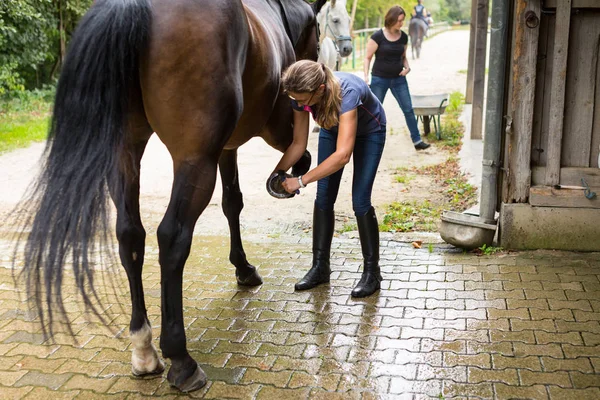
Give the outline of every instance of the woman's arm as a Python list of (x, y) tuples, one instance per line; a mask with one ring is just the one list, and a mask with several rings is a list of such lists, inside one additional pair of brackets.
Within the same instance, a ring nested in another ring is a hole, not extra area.
[(378, 45), (373, 39), (369, 38), (366, 48), (366, 53), (364, 61), (364, 79), (367, 84), (369, 83), (369, 73), (371, 61), (373, 56), (377, 50), (378, 49)]
[(405, 76), (410, 72), (410, 68), (407, 57), (406, 56), (408, 46), (406, 45), (404, 49), (403, 58), (403, 69), (400, 73), (399, 75), (401, 76)]
[(294, 119), (293, 136), (293, 141), (284, 153), (280, 161), (274, 170), (282, 170), (286, 171), (294, 165), (302, 156), (307, 148), (309, 125), (309, 113), (304, 111), (293, 110)]
[[(305, 185), (319, 180), (336, 172), (345, 166), (349, 161), (353, 151), (356, 137), (357, 123), (357, 110), (355, 109), (341, 115), (338, 130), (338, 136), (336, 144), (336, 151), (315, 168), (311, 170), (302, 176), (302, 180)], [(282, 183), (288, 193), (292, 193), (301, 187), (297, 179), (288, 179)]]

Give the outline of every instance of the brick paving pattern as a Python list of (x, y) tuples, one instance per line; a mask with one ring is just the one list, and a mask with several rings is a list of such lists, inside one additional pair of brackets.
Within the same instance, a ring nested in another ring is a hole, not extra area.
[[(228, 262), (228, 237), (196, 237), (185, 272), (184, 301), (189, 351), (209, 375), (208, 385), (197, 392), (183, 395), (170, 388), (164, 376), (141, 380), (132, 376), (128, 332), (130, 303), (124, 272), (97, 274), (98, 292), (111, 328), (107, 329), (83, 311), (72, 284), (65, 287), (65, 303), (77, 340), (75, 344), (64, 326), (58, 329), (53, 341), (46, 340), (25, 306), (24, 298), (13, 288), (9, 257), (0, 260), (0, 398), (47, 399), (140, 399), (148, 397), (226, 399), (391, 399), (462, 398), (485, 399), (600, 399), (600, 254), (538, 251), (478, 256), (440, 245), (420, 249), (382, 237), (381, 263), (384, 280), (380, 294), (358, 301), (349, 296), (360, 275), (362, 258), (358, 241), (344, 235), (333, 240), (332, 283), (308, 292), (294, 293), (293, 284), (306, 272), (311, 258), (309, 237), (245, 238), (249, 260), (257, 266), (265, 281), (261, 288), (246, 289), (236, 286), (233, 267)], [(160, 332), (160, 277), (155, 244), (149, 243), (144, 273), (146, 298), (156, 346)], [(10, 243), (3, 240), (1, 247), (5, 256)]]

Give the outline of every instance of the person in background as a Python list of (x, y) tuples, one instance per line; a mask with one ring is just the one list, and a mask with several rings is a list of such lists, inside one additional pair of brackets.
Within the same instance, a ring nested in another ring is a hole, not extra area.
[(385, 27), (375, 32), (368, 41), (364, 63), (364, 81), (369, 84), (369, 72), (372, 58), (375, 57), (370, 85), (371, 90), (382, 104), (388, 89), (393, 94), (403, 112), (410, 133), (411, 139), (416, 150), (423, 150), (429, 148), (430, 144), (424, 142), (419, 132), (417, 121), (412, 105), (410, 93), (406, 76), (411, 71), (406, 54), (408, 39), (408, 35), (401, 30), (406, 16), (404, 10), (399, 6), (393, 6), (385, 15)]
[(301, 60), (291, 65), (283, 74), (282, 81), (284, 92), (290, 97), (294, 115), (293, 142), (285, 152), (276, 168), (277, 171), (287, 171), (304, 153), (307, 146), (309, 130), (309, 118), (311, 114), (320, 127), (318, 150), (318, 166), (297, 178), (288, 178), (283, 181), (283, 186), (289, 194), (311, 183), (318, 182), (313, 217), (313, 266), (295, 286), (295, 290), (307, 290), (330, 281), (330, 251), (334, 228), (334, 206), (337, 198), (344, 166), (353, 158), (352, 203), (357, 222), (361, 247), (364, 260), (363, 272), (360, 281), (351, 293), (352, 297), (366, 297), (379, 290), (382, 278), (379, 265), (379, 234), (377, 218), (371, 203), (371, 196), (374, 182), (386, 139), (386, 117), (382, 106), (363, 80), (353, 74), (342, 72), (332, 72), (326, 65), (308, 60)]
[(423, 20), (427, 25), (429, 25), (428, 18), (429, 14), (426, 9), (424, 5), (422, 4), (422, 0), (418, 0), (418, 4), (414, 6), (412, 14), (412, 17), (418, 18)]

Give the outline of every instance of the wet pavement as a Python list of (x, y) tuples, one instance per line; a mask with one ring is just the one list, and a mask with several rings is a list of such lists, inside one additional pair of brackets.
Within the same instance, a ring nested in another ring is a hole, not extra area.
[[(293, 284), (305, 273), (311, 258), (309, 235), (272, 237), (257, 235), (245, 238), (247, 256), (257, 266), (265, 281), (261, 288), (246, 289), (236, 286), (233, 268), (228, 262), (228, 237), (196, 237), (184, 275), (184, 299), (188, 349), (208, 374), (209, 383), (199, 391), (184, 396), (170, 388), (165, 376), (139, 380), (131, 375), (128, 329), (130, 307), (125, 275), (121, 268), (97, 276), (98, 292), (110, 323), (110, 330), (85, 314), (71, 283), (66, 285), (66, 305), (78, 344), (60, 329), (53, 342), (45, 341), (13, 285), (6, 249), (10, 242), (2, 241), (0, 303), (0, 397), (33, 399), (160, 398), (263, 399), (390, 399), (459, 398), (600, 399), (600, 254), (544, 251), (509, 253), (479, 256), (442, 245), (417, 249), (409, 244), (394, 241), (392, 235), (383, 234), (381, 242), (382, 291), (366, 300), (353, 300), (349, 292), (358, 281), (362, 267), (359, 242), (351, 233), (334, 237), (331, 284), (306, 292), (294, 293)], [(157, 347), (160, 330), (160, 284), (156, 243), (149, 243), (144, 279), (147, 305)]]

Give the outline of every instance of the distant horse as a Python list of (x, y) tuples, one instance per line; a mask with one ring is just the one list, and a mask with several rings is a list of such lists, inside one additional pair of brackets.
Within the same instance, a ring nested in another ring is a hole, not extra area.
[(318, 61), (323, 63), (334, 70), (338, 70), (341, 66), (341, 59), (350, 55), (353, 49), (352, 44), (352, 39), (350, 35), (350, 17), (348, 14), (346, 6), (346, 0), (333, 0), (324, 6), (317, 16), (320, 32), (320, 49)]
[(428, 28), (426, 22), (419, 18), (414, 17), (410, 19), (409, 28), (409, 34), (411, 42), (411, 50), (412, 58), (415, 59), (415, 51), (416, 53), (416, 58), (420, 58), (421, 46)]
[[(260, 136), (271, 146), (283, 152), (292, 143), (292, 112), (288, 97), (280, 91), (280, 73), (298, 58), (317, 59), (317, 34), (316, 15), (326, 0), (317, 0), (312, 6), (302, 0), (97, 0), (82, 20), (74, 33), (58, 85), (43, 169), (28, 203), (34, 212), (23, 231), (20, 241), (25, 241), (22, 275), (45, 332), (53, 333), (53, 315), (64, 315), (62, 281), (66, 262), (73, 266), (75, 281), (87, 307), (103, 318), (92, 300), (97, 297), (93, 286), (95, 249), (107, 245), (108, 192), (116, 207), (119, 254), (128, 278), (132, 304), (130, 330), (132, 345), (132, 371), (134, 375), (162, 374), (165, 366), (153, 345), (151, 328), (146, 311), (142, 278), (146, 232), (141, 221), (139, 205), (140, 161), (149, 138), (155, 131), (172, 156), (174, 173), (170, 202), (157, 232), (161, 273), (161, 322), (160, 349), (172, 363), (167, 376), (169, 383), (185, 393), (206, 385), (206, 375), (187, 351), (182, 302), (182, 277), (197, 220), (210, 201), (219, 169), (223, 186), (222, 206), (231, 231), (230, 261), (235, 265), (238, 284), (252, 286), (263, 283), (254, 266), (247, 261), (240, 237), (239, 215), (243, 205), (237, 170), (237, 148), (253, 137)], [(311, 165), (308, 153), (294, 168), (303, 174)]]

